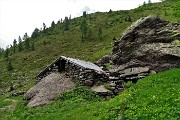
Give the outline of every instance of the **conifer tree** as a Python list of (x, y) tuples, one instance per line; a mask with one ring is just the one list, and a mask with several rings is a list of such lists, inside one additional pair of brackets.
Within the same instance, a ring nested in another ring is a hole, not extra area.
[(56, 22), (52, 21), (51, 26), (54, 30), (55, 27), (55, 23)]
[(65, 17), (64, 22), (64, 28), (63, 26), (64, 29), (62, 30), (67, 31), (69, 28), (69, 21), (68, 17)]
[(31, 36), (33, 39), (34, 39), (38, 37), (39, 35), (39, 31), (41, 31), (37, 28), (36, 27)]
[(86, 20), (83, 16), (80, 27), (82, 34), (82, 41), (83, 41), (87, 34), (87, 29), (88, 31), (87, 24)]
[(16, 51), (16, 47), (17, 43), (16, 39), (14, 39), (13, 44), (13, 53), (17, 52)]
[(25, 48), (28, 49), (30, 48), (30, 42), (29, 37), (27, 33), (25, 33), (23, 37), (23, 39), (25, 42)]
[(18, 41), (19, 39), (18, 47), (19, 51), (22, 51), (23, 50), (22, 41), (21, 37), (19, 35)]
[(47, 29), (46, 28), (46, 24), (44, 22), (43, 24), (43, 30)]
[(83, 18), (86, 18), (87, 16), (86, 11), (84, 11), (83, 14)]

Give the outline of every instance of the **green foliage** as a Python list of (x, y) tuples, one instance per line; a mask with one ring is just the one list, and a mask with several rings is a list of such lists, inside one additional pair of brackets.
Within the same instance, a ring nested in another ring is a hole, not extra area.
[(30, 48), (30, 39), (28, 37), (25, 41), (25, 48), (28, 49)]
[(19, 40), (18, 46), (18, 50), (21, 51), (23, 50), (22, 41), (21, 37), (19, 36), (18, 40)]
[(171, 42), (171, 44), (176, 46), (180, 46), (180, 40), (175, 40)]
[(179, 86), (180, 82), (180, 77), (179, 75), (180, 69), (175, 69), (159, 73), (148, 77), (139, 81), (135, 84), (127, 89), (119, 95), (114, 98), (110, 99), (109, 101), (105, 101), (101, 98), (90, 91), (86, 88), (82, 87), (78, 87), (71, 91), (63, 94), (59, 97), (53, 102), (43, 107), (31, 108), (26, 108), (27, 102), (21, 101), (16, 108), (12, 113), (9, 113), (4, 117), (8, 120), (16, 119), (20, 119), (35, 120), (35, 119), (42, 120), (46, 120), (51, 119), (56, 120), (85, 120), (87, 119), (92, 120), (96, 119), (100, 120), (129, 119), (141, 119), (145, 120), (154, 119), (161, 120), (168, 119), (172, 119), (179, 120), (180, 114), (180, 96), (179, 92), (180, 92)]
[(64, 101), (65, 100), (67, 100), (80, 99), (84, 101), (91, 101), (95, 102), (98, 101), (102, 101), (102, 98), (95, 94), (87, 88), (82, 86), (77, 86), (75, 89), (69, 92), (67, 92), (59, 96), (61, 97), (57, 98)]
[(86, 11), (84, 11), (83, 14), (83, 18), (86, 18), (87, 16)]
[(106, 89), (111, 90), (111, 88), (108, 83), (105, 83), (104, 86)]
[(135, 84), (131, 82), (133, 81), (129, 81), (126, 83), (125, 84), (124, 86), (125, 88), (126, 89), (130, 88)]
[(9, 56), (9, 48), (6, 48), (6, 49), (4, 53), (4, 58), (8, 60)]
[(98, 33), (98, 37), (101, 41), (102, 39), (102, 28), (100, 26), (98, 29), (97, 35)]
[(46, 28), (46, 24), (44, 22), (43, 24), (43, 30), (47, 29)]
[(109, 71), (110, 67), (110, 63), (106, 63), (105, 65), (106, 69), (108, 69)]
[(39, 36), (40, 32), (41, 31), (37, 28), (36, 27), (31, 36), (34, 40), (35, 39)]
[(56, 22), (52, 21), (51, 26), (52, 29), (56, 28), (55, 27), (55, 23)]
[(80, 27), (82, 34), (82, 42), (83, 40), (87, 35), (87, 33), (88, 29), (86, 20), (83, 16)]
[(7, 98), (0, 96), (0, 108), (3, 108), (13, 103), (11, 102), (13, 101), (4, 100)]
[(68, 17), (65, 17), (64, 21), (63, 25), (64, 23), (64, 31), (67, 31), (69, 28), (69, 22)]
[(17, 52), (16, 51), (16, 47), (17, 43), (16, 39), (14, 39), (13, 44), (13, 53)]
[(13, 67), (10, 60), (7, 65), (7, 71), (9, 71), (13, 70)]

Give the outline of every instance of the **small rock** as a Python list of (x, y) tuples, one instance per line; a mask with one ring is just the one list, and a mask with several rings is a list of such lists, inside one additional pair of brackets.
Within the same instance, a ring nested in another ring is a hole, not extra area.
[(115, 87), (116, 85), (116, 84), (112, 82), (108, 85), (111, 87)]
[(91, 80), (85, 80), (84, 85), (87, 86), (93, 86), (94, 84), (95, 83)]
[(150, 76), (152, 74), (156, 74), (156, 71), (152, 70), (149, 71)]

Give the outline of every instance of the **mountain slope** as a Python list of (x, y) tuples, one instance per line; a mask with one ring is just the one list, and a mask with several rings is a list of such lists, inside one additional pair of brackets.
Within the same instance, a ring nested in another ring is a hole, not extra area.
[[(134, 21), (142, 17), (147, 16), (150, 14), (156, 14), (170, 21), (176, 22), (180, 22), (180, 2), (177, 1), (168, 0), (162, 3), (150, 4), (141, 6), (138, 8), (128, 11), (117, 11), (105, 13), (96, 13), (88, 15), (87, 22), (89, 27), (91, 28), (92, 34), (90, 38), (83, 42), (82, 43), (81, 36), (80, 25), (82, 17), (72, 19), (70, 22), (69, 30), (63, 32), (62, 28), (63, 24), (61, 23), (56, 24), (54, 29), (50, 28), (47, 29), (47, 33), (40, 32), (40, 35), (34, 39), (30, 38), (35, 44), (35, 51), (26, 50), (13, 54), (12, 49), (10, 59), (14, 69), (11, 71), (7, 71), (7, 67), (8, 61), (0, 57), (0, 90), (3, 91), (10, 86), (12, 82), (17, 85), (14, 91), (10, 92), (3, 96), (0, 96), (3, 100), (15, 91), (30, 89), (29, 88), (34, 85), (34, 77), (45, 67), (55, 59), (61, 55), (87, 60), (94, 62), (111, 51), (113, 44), (113, 38), (119, 38), (123, 31)], [(179, 84), (179, 69), (163, 73), (154, 77), (150, 77), (145, 80), (146, 81), (136, 85), (123, 93), (123, 94), (116, 97), (107, 102), (102, 102), (102, 99), (93, 95), (82, 90), (77, 94), (72, 93), (67, 93), (64, 98), (60, 98), (50, 105), (43, 108), (29, 109), (25, 107), (26, 103), (20, 99), (23, 96), (17, 97), (10, 97), (13, 99), (18, 99), (20, 103), (14, 112), (4, 112), (0, 111), (0, 115), (3, 120), (4, 116), (8, 119), (36, 119), (43, 116), (44, 119), (57, 118), (61, 117), (67, 119), (75, 116), (78, 119), (85, 117), (91, 119), (111, 119), (119, 117), (131, 119), (133, 117), (140, 118), (145, 113), (147, 119), (148, 117), (148, 110), (151, 116), (152, 114), (152, 119), (157, 117), (154, 112), (150, 111), (156, 107), (153, 102), (146, 99), (147, 94), (143, 92), (145, 89), (140, 89), (143, 91), (134, 91), (143, 85), (148, 88), (146, 93), (153, 91), (151, 88), (153, 82), (147, 83), (146, 85), (147, 80), (151, 81), (160, 80), (160, 82), (155, 82), (155, 84), (163, 83), (162, 85), (158, 90), (164, 90), (163, 86), (167, 87), (170, 91), (167, 95), (167, 99), (169, 99), (172, 92), (178, 93), (174, 97), (177, 101), (168, 102), (167, 107), (163, 110), (161, 109), (158, 115), (165, 110), (171, 114), (166, 113), (162, 114), (162, 119), (167, 116), (177, 118), (179, 109), (175, 107), (171, 109), (169, 107), (171, 103), (174, 106), (179, 106), (178, 95), (179, 89), (172, 90), (169, 88), (177, 87), (175, 83)], [(147, 100), (147, 105), (153, 106), (143, 113), (143, 111), (138, 112), (142, 107), (140, 103), (143, 100)], [(102, 27), (103, 34), (102, 32), (103, 39), (101, 41), (97, 36), (97, 27)], [(138, 101), (134, 96), (136, 92), (142, 99)], [(161, 105), (165, 104), (166, 98), (159, 96), (163, 102)], [(173, 84), (172, 84), (166, 80), (172, 80)], [(4, 103), (2, 99), (0, 103)], [(128, 103), (126, 107), (126, 103)]]
[[(156, 14), (165, 19), (172, 21), (180, 21), (179, 14), (179, 1), (165, 1), (167, 2), (151, 4), (144, 5), (138, 8), (128, 11), (117, 11), (105, 13), (96, 13), (87, 15), (87, 21), (88, 25), (92, 32), (90, 37), (86, 41), (82, 42), (81, 38), (81, 34), (80, 25), (82, 17), (76, 18), (70, 20), (69, 30), (63, 32), (62, 28), (63, 24), (59, 23), (55, 25), (54, 29), (51, 27), (47, 29), (47, 33), (41, 32), (37, 38), (30, 38), (35, 44), (35, 51), (25, 50), (21, 52), (17, 52), (17, 48), (16, 47), (16, 53), (12, 55), (12, 49), (10, 59), (15, 70), (9, 73), (6, 69), (8, 62), (0, 58), (0, 71), (1, 75), (0, 77), (1, 85), (0, 83), (1, 88), (7, 87), (11, 83), (9, 82), (13, 80), (21, 81), (23, 85), (25, 81), (30, 81), (32, 86), (34, 80), (34, 76), (51, 62), (55, 59), (61, 55), (77, 58), (94, 62), (111, 51), (113, 44), (113, 38), (118, 39), (124, 30), (134, 21), (144, 16), (148, 16), (150, 14)], [(102, 28), (102, 41), (97, 36), (97, 30), (98, 26)], [(7, 83), (8, 85), (2, 85)]]

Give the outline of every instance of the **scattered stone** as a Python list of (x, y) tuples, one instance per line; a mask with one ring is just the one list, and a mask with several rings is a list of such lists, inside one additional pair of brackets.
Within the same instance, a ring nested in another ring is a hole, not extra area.
[(109, 63), (110, 59), (111, 58), (107, 55), (105, 56), (104, 56), (96, 62), (97, 65), (102, 66), (107, 63)]
[(27, 92), (25, 91), (17, 91), (19, 92), (15, 92), (10, 95), (12, 96), (16, 96), (23, 95)]
[(94, 84), (93, 79), (91, 80), (85, 80), (84, 85), (87, 86), (93, 86)]
[(108, 85), (111, 87), (115, 87), (117, 85), (113, 82), (112, 82)]

